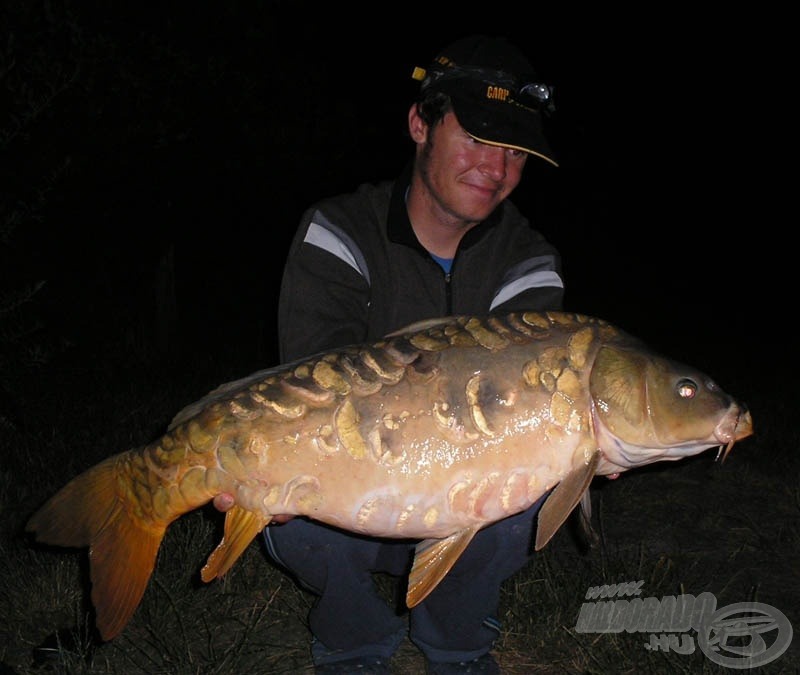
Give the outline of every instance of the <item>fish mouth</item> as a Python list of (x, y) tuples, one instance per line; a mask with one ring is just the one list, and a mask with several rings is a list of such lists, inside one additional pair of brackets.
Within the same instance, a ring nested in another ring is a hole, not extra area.
[(661, 445), (651, 447), (629, 446), (616, 437), (605, 428), (595, 416), (594, 423), (604, 451), (597, 470), (598, 475), (612, 475), (660, 461), (673, 461), (698, 454), (706, 450), (718, 447), (716, 461), (725, 460), (736, 442), (753, 435), (753, 423), (751, 414), (745, 405), (733, 403), (723, 415), (711, 433), (703, 439), (673, 446)]
[(720, 443), (719, 449), (716, 460), (723, 462), (730, 453), (735, 443), (754, 434), (752, 417), (749, 409), (745, 406), (735, 406), (720, 422), (713, 433)]

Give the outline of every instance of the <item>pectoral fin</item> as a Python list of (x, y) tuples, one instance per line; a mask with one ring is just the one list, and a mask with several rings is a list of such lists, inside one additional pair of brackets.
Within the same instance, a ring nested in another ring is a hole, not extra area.
[(540, 510), (539, 514), (535, 547), (536, 551), (541, 550), (548, 542), (565, 521), (574, 508), (586, 493), (595, 474), (600, 457), (600, 451), (596, 450), (588, 462), (568, 474), (553, 490)]
[(592, 548), (598, 544), (600, 540), (599, 536), (592, 526), (591, 517), (592, 519), (591, 491), (587, 488), (580, 499), (580, 507), (578, 511), (578, 526), (585, 545)]
[(244, 509), (238, 506), (233, 506), (226, 514), (223, 538), (209, 557), (201, 572), (201, 577), (204, 583), (223, 576), (232, 566), (259, 532), (267, 525), (270, 519)]
[(455, 533), (444, 539), (427, 539), (416, 545), (414, 561), (409, 577), (406, 603), (409, 608), (413, 607), (422, 601), (438, 584), (446, 575), (466, 548), (479, 528), (468, 528)]

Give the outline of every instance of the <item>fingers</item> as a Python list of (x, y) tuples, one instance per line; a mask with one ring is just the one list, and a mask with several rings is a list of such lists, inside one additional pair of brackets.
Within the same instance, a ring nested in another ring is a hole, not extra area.
[[(220, 493), (213, 498), (213, 506), (219, 511), (224, 513), (230, 510), (234, 506), (235, 502), (234, 496), (229, 493)], [(272, 516), (270, 524), (282, 524), (292, 519), (294, 516), (290, 514), (279, 514)]]
[(233, 496), (229, 493), (222, 493), (214, 497), (213, 504), (216, 509), (222, 512), (226, 512), (232, 508), (235, 502)]

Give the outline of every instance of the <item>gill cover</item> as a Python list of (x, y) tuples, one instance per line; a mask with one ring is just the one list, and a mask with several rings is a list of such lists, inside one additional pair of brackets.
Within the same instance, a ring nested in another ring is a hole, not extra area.
[(630, 445), (652, 448), (672, 447), (699, 439), (713, 437), (715, 425), (731, 404), (730, 398), (709, 378), (699, 371), (683, 364), (653, 354), (605, 345), (598, 352), (590, 377), (590, 391), (598, 417), (617, 438)]

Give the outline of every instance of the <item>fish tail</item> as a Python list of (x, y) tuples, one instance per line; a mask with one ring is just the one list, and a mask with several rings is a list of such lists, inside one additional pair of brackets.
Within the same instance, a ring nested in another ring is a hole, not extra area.
[(90, 573), (92, 585), (92, 601), (96, 611), (96, 625), (103, 640), (110, 640), (120, 632), (131, 618), (141, 600), (154, 567), (157, 553), (168, 523), (142, 519), (136, 514), (135, 504), (123, 500), (118, 489), (120, 478), (120, 464), (117, 457), (111, 457), (73, 479), (39, 509), (27, 522), (26, 531), (33, 533), (38, 541), (46, 544), (69, 547), (89, 547)]

